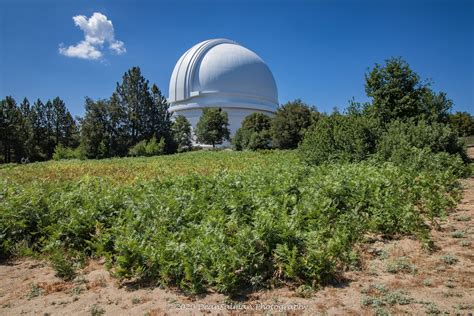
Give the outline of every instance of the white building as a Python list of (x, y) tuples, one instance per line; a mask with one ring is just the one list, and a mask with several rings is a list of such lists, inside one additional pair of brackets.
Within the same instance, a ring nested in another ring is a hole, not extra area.
[(278, 94), (276, 84), (271, 71), (262, 59), (252, 51), (230, 40), (224, 39), (212, 39), (197, 44), (184, 53), (178, 61), (171, 76), (169, 88), (169, 94), (170, 110), (176, 115), (184, 115), (194, 128), (199, 120), (203, 108), (208, 107), (219, 108), (228, 113), (231, 137), (241, 125), (242, 120), (251, 113), (261, 112), (273, 117), (278, 105)]

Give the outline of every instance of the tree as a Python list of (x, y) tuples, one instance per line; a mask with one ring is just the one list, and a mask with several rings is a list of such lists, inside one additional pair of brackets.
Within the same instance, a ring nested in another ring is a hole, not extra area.
[(450, 115), (449, 118), (449, 123), (452, 128), (458, 131), (459, 135), (465, 137), (474, 135), (474, 117), (470, 114), (467, 112), (457, 112), (455, 113)]
[(205, 144), (212, 144), (214, 149), (216, 144), (222, 144), (224, 140), (230, 140), (230, 132), (228, 126), (229, 126), (227, 113), (223, 111), (219, 108), (204, 108), (200, 119), (197, 124), (195, 134), (198, 142)]
[(310, 126), (312, 122), (312, 112), (309, 106), (298, 99), (282, 106), (278, 109), (276, 115), (273, 119), (271, 131), (274, 147), (282, 149), (289, 149), (296, 148), (303, 138), (305, 132)]
[(95, 102), (91, 99), (86, 97), (85, 106), (86, 113), (81, 123), (81, 139), (82, 145), (88, 158), (101, 158), (110, 157), (110, 146), (111, 142), (110, 137), (109, 103), (109, 100), (99, 100)]
[[(166, 99), (156, 85), (153, 85), (150, 92), (149, 83), (141, 74), (140, 67), (132, 67), (123, 76), (121, 84), (117, 83), (116, 90), (111, 99), (112, 112), (118, 115), (113, 126), (115, 126), (114, 130), (119, 131), (121, 140), (127, 142), (127, 149), (142, 140), (147, 140), (153, 137), (157, 139), (163, 138), (166, 144), (172, 144), (171, 125), (171, 115), (168, 111), (169, 106)], [(127, 151), (120, 150), (120, 154), (124, 155)], [(172, 150), (168, 145), (168, 153)]]
[(0, 101), (0, 147), (2, 155), (2, 161), (6, 163), (15, 162), (20, 162), (21, 158), (22, 146), (21, 134), (22, 118), (21, 112), (16, 105), (16, 101), (11, 96), (7, 96), (6, 98)]
[(386, 61), (384, 66), (377, 64), (369, 73), (365, 75), (365, 88), (367, 96), (372, 97), (372, 103), (369, 107), (370, 111), (382, 124), (386, 124), (396, 119), (400, 119), (404, 120), (412, 118), (438, 122), (442, 122), (446, 120), (448, 112), (452, 106), (452, 101), (447, 98), (445, 93), (441, 93), (437, 94), (432, 91), (428, 82), (422, 82), (419, 77), (410, 67), (407, 62), (400, 58), (391, 58)]
[(247, 149), (251, 150), (262, 149), (267, 149), (271, 147), (271, 136), (270, 132), (271, 126), (271, 118), (263, 113), (253, 113), (243, 119), (241, 126), (237, 131), (232, 141), (234, 146), (236, 150), (242, 150)]
[(192, 148), (192, 136), (191, 125), (184, 115), (177, 115), (172, 125), (172, 133), (174, 142), (178, 152), (182, 152), (188, 150)]
[(129, 147), (144, 139), (151, 137), (150, 120), (149, 113), (153, 106), (153, 101), (149, 90), (148, 81), (141, 74), (140, 67), (131, 67), (123, 76), (121, 84), (117, 83), (116, 91), (115, 93), (118, 106), (120, 106), (126, 115), (124, 121), (129, 142)]

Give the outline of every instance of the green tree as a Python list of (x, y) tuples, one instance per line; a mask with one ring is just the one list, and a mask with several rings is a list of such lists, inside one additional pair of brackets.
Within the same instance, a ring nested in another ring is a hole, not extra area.
[(219, 108), (204, 108), (201, 116), (197, 124), (195, 132), (196, 137), (198, 142), (205, 144), (211, 144), (214, 149), (216, 144), (222, 144), (226, 140), (230, 140), (230, 132), (228, 126), (229, 126), (227, 113), (223, 111)]
[(457, 130), (459, 133), (459, 135), (465, 137), (474, 135), (474, 118), (470, 113), (466, 112), (457, 112), (455, 113), (450, 115), (449, 118), (449, 123), (453, 129)]
[(271, 133), (274, 147), (282, 149), (289, 149), (296, 148), (303, 138), (305, 132), (310, 126), (312, 122), (312, 112), (309, 106), (298, 99), (287, 103), (278, 109), (276, 115), (273, 119)]
[(21, 128), (23, 119), (21, 112), (17, 106), (15, 101), (11, 96), (7, 96), (6, 98), (0, 101), (0, 147), (2, 155), (2, 161), (6, 163), (15, 162), (20, 162), (21, 158), (21, 153), (23, 150), (21, 135), (22, 133)]
[(191, 125), (184, 115), (177, 115), (174, 120), (172, 127), (173, 140), (178, 152), (182, 152), (188, 150), (192, 148), (192, 134)]
[(111, 156), (109, 150), (111, 145), (109, 130), (109, 100), (99, 100), (95, 102), (91, 99), (86, 97), (85, 104), (85, 115), (81, 122), (81, 144), (84, 148), (87, 158), (103, 158)]
[(129, 143), (130, 146), (135, 144), (141, 140), (151, 136), (150, 123), (151, 119), (150, 118), (149, 113), (153, 107), (153, 100), (149, 90), (149, 82), (141, 75), (141, 71), (139, 67), (131, 67), (123, 76), (121, 84), (117, 83), (116, 92), (115, 92), (118, 104), (122, 109), (126, 115), (125, 124), (127, 131)]
[(368, 73), (365, 76), (365, 86), (366, 94), (372, 99), (372, 103), (369, 107), (370, 112), (379, 120), (384, 124), (386, 124), (396, 119), (406, 119), (413, 118), (439, 122), (446, 121), (447, 116), (452, 105), (452, 101), (447, 98), (445, 93), (434, 93), (430, 88), (429, 82), (422, 82), (418, 74), (413, 71), (407, 62), (400, 58), (392, 58), (387, 60), (383, 66), (378, 64)]
[(267, 149), (271, 147), (271, 136), (270, 132), (271, 126), (271, 118), (263, 113), (253, 113), (243, 119), (240, 129), (237, 130), (232, 142), (236, 150), (242, 150), (247, 149), (252, 150), (263, 149)]
[[(127, 150), (122, 150), (133, 146), (142, 140), (147, 140), (153, 137), (157, 139), (164, 139), (167, 145), (167, 152), (171, 151), (172, 138), (171, 129), (171, 115), (168, 110), (169, 105), (166, 99), (155, 84), (149, 89), (149, 81), (144, 78), (139, 67), (132, 67), (123, 75), (122, 82), (117, 84), (116, 90), (111, 99), (111, 104), (114, 109), (110, 112), (118, 115), (116, 121), (117, 124), (113, 123), (114, 129), (120, 136), (120, 149), (118, 153), (121, 155), (127, 154)], [(122, 142), (126, 142), (126, 146), (122, 146)]]

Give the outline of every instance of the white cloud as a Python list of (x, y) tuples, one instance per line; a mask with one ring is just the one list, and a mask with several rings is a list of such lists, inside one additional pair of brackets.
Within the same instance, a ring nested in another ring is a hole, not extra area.
[(89, 19), (86, 16), (80, 15), (72, 17), (74, 22), (84, 33), (85, 39), (75, 45), (64, 47), (60, 43), (59, 53), (66, 56), (94, 60), (100, 59), (103, 55), (102, 51), (105, 43), (107, 43), (110, 50), (116, 54), (121, 55), (127, 51), (123, 42), (115, 39), (114, 30), (112, 21), (108, 20), (106, 16), (96, 11)]

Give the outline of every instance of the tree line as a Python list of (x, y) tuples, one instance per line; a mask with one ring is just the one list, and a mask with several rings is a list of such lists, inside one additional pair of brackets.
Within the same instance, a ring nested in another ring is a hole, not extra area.
[(365, 92), (372, 101), (362, 104), (351, 100), (345, 111), (341, 113), (336, 109), (330, 114), (318, 112), (316, 108), (298, 100), (293, 101), (279, 107), (273, 118), (261, 113), (254, 113), (244, 119), (232, 141), (234, 148), (238, 150), (250, 150), (276, 148), (285, 149), (300, 148), (304, 155), (313, 157), (315, 163), (334, 160), (341, 160), (357, 161), (373, 155), (380, 149), (381, 144), (395, 146), (397, 138), (405, 137), (403, 144), (399, 143), (400, 147), (422, 147), (427, 146), (434, 151), (445, 151), (451, 153), (462, 153), (463, 149), (459, 138), (474, 135), (474, 117), (466, 112), (451, 113), (453, 103), (444, 92), (436, 92), (431, 89), (430, 82), (424, 81), (412, 70), (407, 62), (400, 58), (390, 58), (382, 65), (376, 64), (365, 76)]
[(219, 109), (205, 109), (193, 133), (190, 123), (184, 116), (178, 115), (172, 119), (167, 100), (155, 84), (151, 85), (142, 75), (139, 67), (133, 67), (124, 74), (110, 98), (95, 100), (85, 97), (85, 115), (81, 118), (74, 119), (63, 101), (58, 97), (44, 103), (39, 99), (32, 104), (25, 98), (19, 105), (10, 95), (0, 101), (0, 163), (39, 161), (68, 158), (91, 159), (130, 156), (147, 156), (180, 152), (192, 149), (193, 137), (198, 143), (216, 146), (229, 139), (236, 150), (279, 149), (293, 149), (304, 143), (306, 137), (306, 147), (311, 140), (317, 142), (322, 154), (334, 152), (345, 155), (372, 153), (380, 137), (393, 121), (411, 122), (416, 125), (421, 121), (429, 125), (440, 124), (440, 128), (449, 128), (458, 135), (464, 137), (474, 135), (474, 117), (465, 111), (451, 114), (452, 102), (443, 92), (436, 93), (401, 58), (391, 58), (383, 65), (376, 65), (365, 77), (365, 87), (367, 95), (373, 101), (363, 104), (351, 101), (345, 112), (328, 114), (322, 113), (300, 100), (291, 101), (279, 107), (273, 118), (261, 113), (255, 113), (245, 118), (234, 136), (230, 138), (227, 113)]

